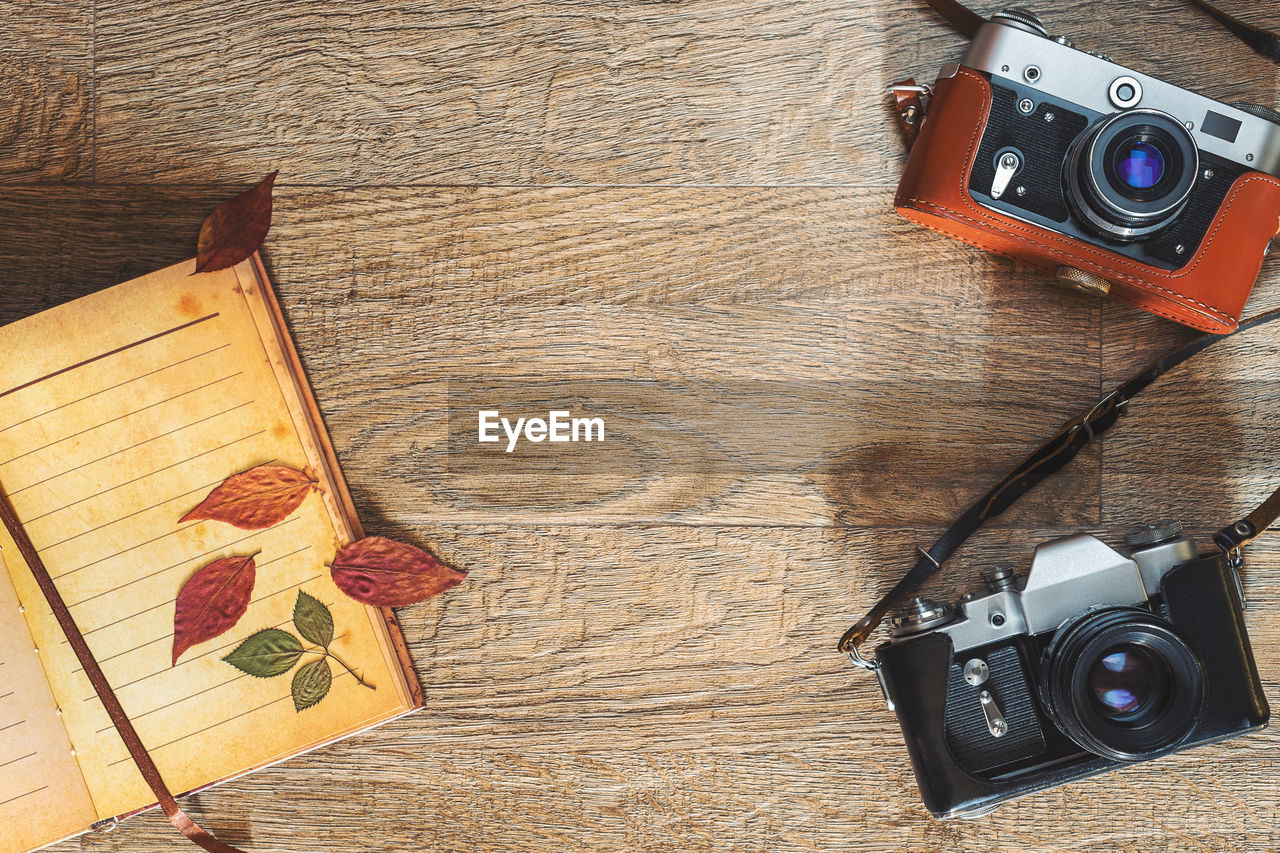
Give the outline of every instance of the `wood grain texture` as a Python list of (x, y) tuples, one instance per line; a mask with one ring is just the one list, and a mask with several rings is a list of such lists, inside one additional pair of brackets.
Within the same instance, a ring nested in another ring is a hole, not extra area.
[(87, 179), (91, 177), (93, 125), (92, 82), (93, 68), (92, 11), (89, 3), (63, 3), (56, 0), (0, 1), (0, 20), (5, 23), (4, 45), (0, 46), (0, 170), (0, 184), (31, 183)]
[[(887, 116), (883, 87), (908, 75), (931, 80), (942, 63), (960, 58), (964, 43), (917, 0), (860, 0), (536, 3), (501, 0), (481, 6), (457, 0), (422, 5), (373, 0), (334, 5), (326, 0), (292, 2), (287, 16), (270, 0), (152, 2), (148, 0), (104, 0), (97, 5), (98, 175), (103, 181), (247, 181), (280, 167), (283, 182), (478, 184), (802, 184), (896, 183), (902, 149)], [(1118, 27), (1112, 7), (1094, 0), (1046, 3), (1049, 25), (1154, 74), (1222, 99), (1266, 99), (1275, 88), (1276, 66), (1225, 40), (1215, 24), (1180, 0), (1153, 0)]]
[[(302, 322), (335, 331), (328, 344), (307, 358), (332, 431), (351, 451), (344, 462), (354, 483), (399, 481), (391, 514), (425, 524), (433, 519), (539, 521), (566, 520), (791, 523), (942, 521), (1033, 439), (1094, 396), (1097, 387), (1096, 312), (1088, 302), (1044, 286), (1022, 270), (997, 297), (985, 290), (986, 272), (1002, 263), (975, 256), (976, 269), (956, 269), (945, 240), (927, 239), (907, 288), (888, 247), (903, 230), (883, 190), (479, 190), (465, 192), (387, 193), (324, 192), (299, 196), (277, 242), (298, 251), (270, 256), (277, 279), (307, 281), (306, 290), (286, 292)], [(475, 444), (477, 404), (533, 416), (556, 400), (576, 400), (584, 411), (608, 411), (617, 443), (558, 454), (507, 454)], [(337, 216), (351, 241), (351, 259), (335, 257), (317, 277), (312, 243)], [(1094, 503), (1086, 464), (1071, 497), (1044, 505), (1044, 517), (1086, 517)], [(930, 459), (951, 459), (955, 478), (929, 481), (895, 475)], [(1053, 384), (1053, 398), (1030, 420), (1017, 415), (1028, 392)], [(873, 275), (851, 274), (848, 259), (868, 254)], [(1055, 356), (1045, 361), (1020, 342), (1032, 339)], [(930, 405), (924, 389), (941, 385), (950, 389)], [(894, 413), (907, 399), (919, 402), (904, 418)], [(991, 409), (972, 409), (974, 399), (990, 400)], [(387, 347), (403, 356), (388, 362)]]
[[(776, 529), (653, 526), (606, 530), (590, 527), (513, 528), (506, 526), (452, 528), (440, 545), (446, 556), (465, 556), (478, 571), (452, 596), (401, 611), (430, 703), (425, 714), (198, 797), (198, 814), (230, 839), (261, 851), (350, 849), (353, 825), (366, 835), (368, 849), (497, 850), (1023, 850), (1044, 851), (1271, 850), (1279, 840), (1280, 810), (1268, 791), (1280, 767), (1275, 730), (1061, 788), (1005, 807), (983, 821), (938, 823), (924, 817), (894, 721), (874, 684), (828, 649), (848, 619), (883, 587), (870, 577), (894, 567), (925, 530)], [(1249, 626), (1269, 694), (1280, 688), (1280, 551), (1272, 540), (1251, 554)], [(970, 584), (978, 567), (1025, 551), (1062, 528), (984, 532), (959, 560), (956, 578)], [(85, 850), (142, 850), (165, 845), (164, 820), (146, 816), (103, 839), (86, 840)]]
[[(933, 822), (923, 813), (899, 731), (874, 682), (833, 652), (835, 638), (906, 569), (910, 553), (1060, 422), (1187, 333), (1127, 307), (1056, 290), (1038, 273), (909, 226), (889, 209), (902, 158), (882, 87), (909, 74), (928, 80), (964, 46), (916, 0), (483, 3), (324, 2), (85, 0), (31, 7), (0, 3), (0, 19), (18, 36), (0, 52), (0, 84), (22, 97), (0, 104), (0, 123), (21, 143), (0, 150), (0, 180), (19, 185), (0, 196), (0, 320), (8, 321), (194, 255), (198, 223), (213, 205), (280, 167), (275, 224), (264, 253), (367, 530), (425, 545), (472, 573), (446, 596), (400, 612), (430, 705), (425, 713), (199, 795), (188, 804), (198, 820), (249, 851), (633, 851), (1269, 851), (1280, 848), (1280, 752), (1274, 730), (1035, 795), (978, 822)], [(1263, 497), (1277, 469), (1276, 332), (1233, 341), (1154, 387), (1114, 432), (965, 547), (929, 592), (945, 599), (973, 588), (979, 569), (1001, 561), (1025, 566), (1036, 542), (1085, 528), (1115, 543), (1132, 522), (1177, 516), (1203, 535)], [(1233, 43), (1183, 0), (1148, 0), (1125, 18), (1101, 0), (1066, 0), (1040, 8), (1052, 28), (1143, 70), (1219, 98), (1277, 102), (1277, 67)], [(479, 400), (532, 409), (562, 397), (583, 410), (598, 405), (618, 432), (607, 453), (480, 455), (465, 440)], [(1249, 555), (1247, 621), (1268, 698), (1280, 702), (1280, 538), (1261, 540)], [(126, 853), (176, 848), (173, 831), (160, 814), (55, 849)], [(1248, 312), (1280, 305), (1280, 272), (1269, 262)], [(1280, 28), (1276, 9), (1232, 0), (1233, 13)], [(67, 67), (77, 72), (74, 98), (50, 83)]]

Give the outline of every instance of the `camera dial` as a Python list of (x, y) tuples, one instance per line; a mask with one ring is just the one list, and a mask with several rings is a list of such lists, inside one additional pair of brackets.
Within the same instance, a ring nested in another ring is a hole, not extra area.
[(1130, 548), (1140, 548), (1158, 544), (1178, 538), (1182, 533), (1182, 524), (1176, 520), (1136, 528), (1125, 535), (1125, 544)]
[(1017, 583), (1017, 576), (1013, 567), (1008, 565), (1001, 565), (982, 570), (980, 574), (989, 591), (995, 593), (1007, 589), (1015, 588)]
[(1017, 27), (1034, 33), (1048, 39), (1048, 32), (1042, 20), (1035, 14), (1024, 8), (1018, 7), (1012, 7), (1001, 10), (992, 15), (991, 21)]
[(1173, 116), (1157, 110), (1139, 109), (1116, 113), (1099, 121), (1073, 145), (1066, 162), (1064, 177), (1068, 199), (1074, 212), (1101, 236), (1120, 241), (1134, 241), (1152, 236), (1167, 226), (1183, 211), (1199, 173), (1199, 152), (1188, 129)]
[(952, 606), (921, 597), (915, 597), (896, 613), (887, 620), (895, 637), (907, 636), (926, 631), (950, 621), (954, 612)]
[(1280, 125), (1280, 113), (1276, 110), (1266, 106), (1250, 102), (1241, 102), (1232, 103), (1235, 108), (1277, 125)]

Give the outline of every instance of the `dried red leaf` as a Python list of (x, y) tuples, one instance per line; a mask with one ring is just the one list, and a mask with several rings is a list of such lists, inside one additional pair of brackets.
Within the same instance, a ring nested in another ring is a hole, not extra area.
[(334, 559), (331, 569), (333, 581), (345, 594), (359, 602), (376, 606), (398, 607), (422, 601), (455, 586), (466, 577), (466, 572), (452, 568), (422, 549), (382, 537), (375, 536), (362, 539), (343, 548)]
[(255, 555), (221, 558), (199, 570), (186, 582), (178, 593), (174, 620), (173, 665), (188, 648), (219, 636), (234, 627), (247, 610), (256, 579)]
[(270, 229), (272, 213), (272, 193), (277, 171), (270, 174), (251, 189), (221, 204), (212, 211), (203, 224), (199, 235), (196, 272), (210, 272), (228, 268), (248, 259), (261, 245)]
[(225, 522), (246, 530), (264, 529), (284, 520), (299, 506), (316, 483), (306, 474), (285, 466), (260, 466), (230, 477), (217, 487), (197, 506), (181, 518), (180, 522), (195, 520), (213, 520)]

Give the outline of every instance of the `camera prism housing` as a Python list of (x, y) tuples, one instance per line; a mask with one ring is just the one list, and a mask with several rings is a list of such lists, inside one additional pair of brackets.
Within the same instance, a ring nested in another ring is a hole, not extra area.
[(892, 621), (894, 636), (876, 650), (882, 688), (901, 725), (923, 800), (931, 813), (940, 818), (981, 816), (1008, 800), (1122, 766), (1244, 734), (1266, 725), (1270, 714), (1245, 630), (1243, 598), (1237, 574), (1221, 551), (1203, 556), (1176, 524), (1131, 533), (1132, 546), (1118, 551), (1086, 533), (1058, 539), (1037, 546), (1028, 575), (1020, 577), (1007, 567), (985, 572), (986, 591), (965, 596), (955, 608), (916, 598)]
[(1253, 104), (1226, 105), (1117, 64), (1103, 55), (1076, 49), (1067, 38), (1051, 39), (1035, 16), (1017, 9), (1000, 12), (980, 28), (963, 62), (943, 69), (898, 190), (895, 206), (907, 219), (976, 246), (1039, 266), (1079, 289), (1104, 293), (1210, 333), (1234, 330), (1280, 220), (1280, 114)]

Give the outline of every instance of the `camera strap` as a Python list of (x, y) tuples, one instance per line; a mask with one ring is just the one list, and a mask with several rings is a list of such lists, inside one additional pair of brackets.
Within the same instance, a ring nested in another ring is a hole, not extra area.
[[(1131, 400), (1165, 373), (1207, 349), (1218, 341), (1280, 319), (1280, 308), (1243, 321), (1235, 332), (1200, 336), (1158, 358), (1099, 400), (1085, 412), (1067, 421), (1049, 441), (1027, 457), (964, 512), (928, 549), (918, 548), (918, 560), (902, 579), (856, 624), (841, 637), (838, 648), (863, 665), (873, 666), (859, 657), (857, 650), (888, 613), (942, 568), (943, 563), (975, 532), (988, 520), (999, 515), (1032, 488), (1063, 467), (1083, 448), (1111, 428), (1125, 411)], [(1225, 528), (1213, 537), (1237, 567), (1241, 559), (1241, 548), (1263, 532), (1280, 517), (1280, 488), (1246, 518)]]
[[(1280, 64), (1280, 35), (1259, 27), (1251, 25), (1223, 11), (1205, 0), (1190, 0), (1243, 42), (1261, 55)], [(971, 39), (986, 19), (955, 0), (926, 0), (929, 6), (945, 19), (958, 31)]]

